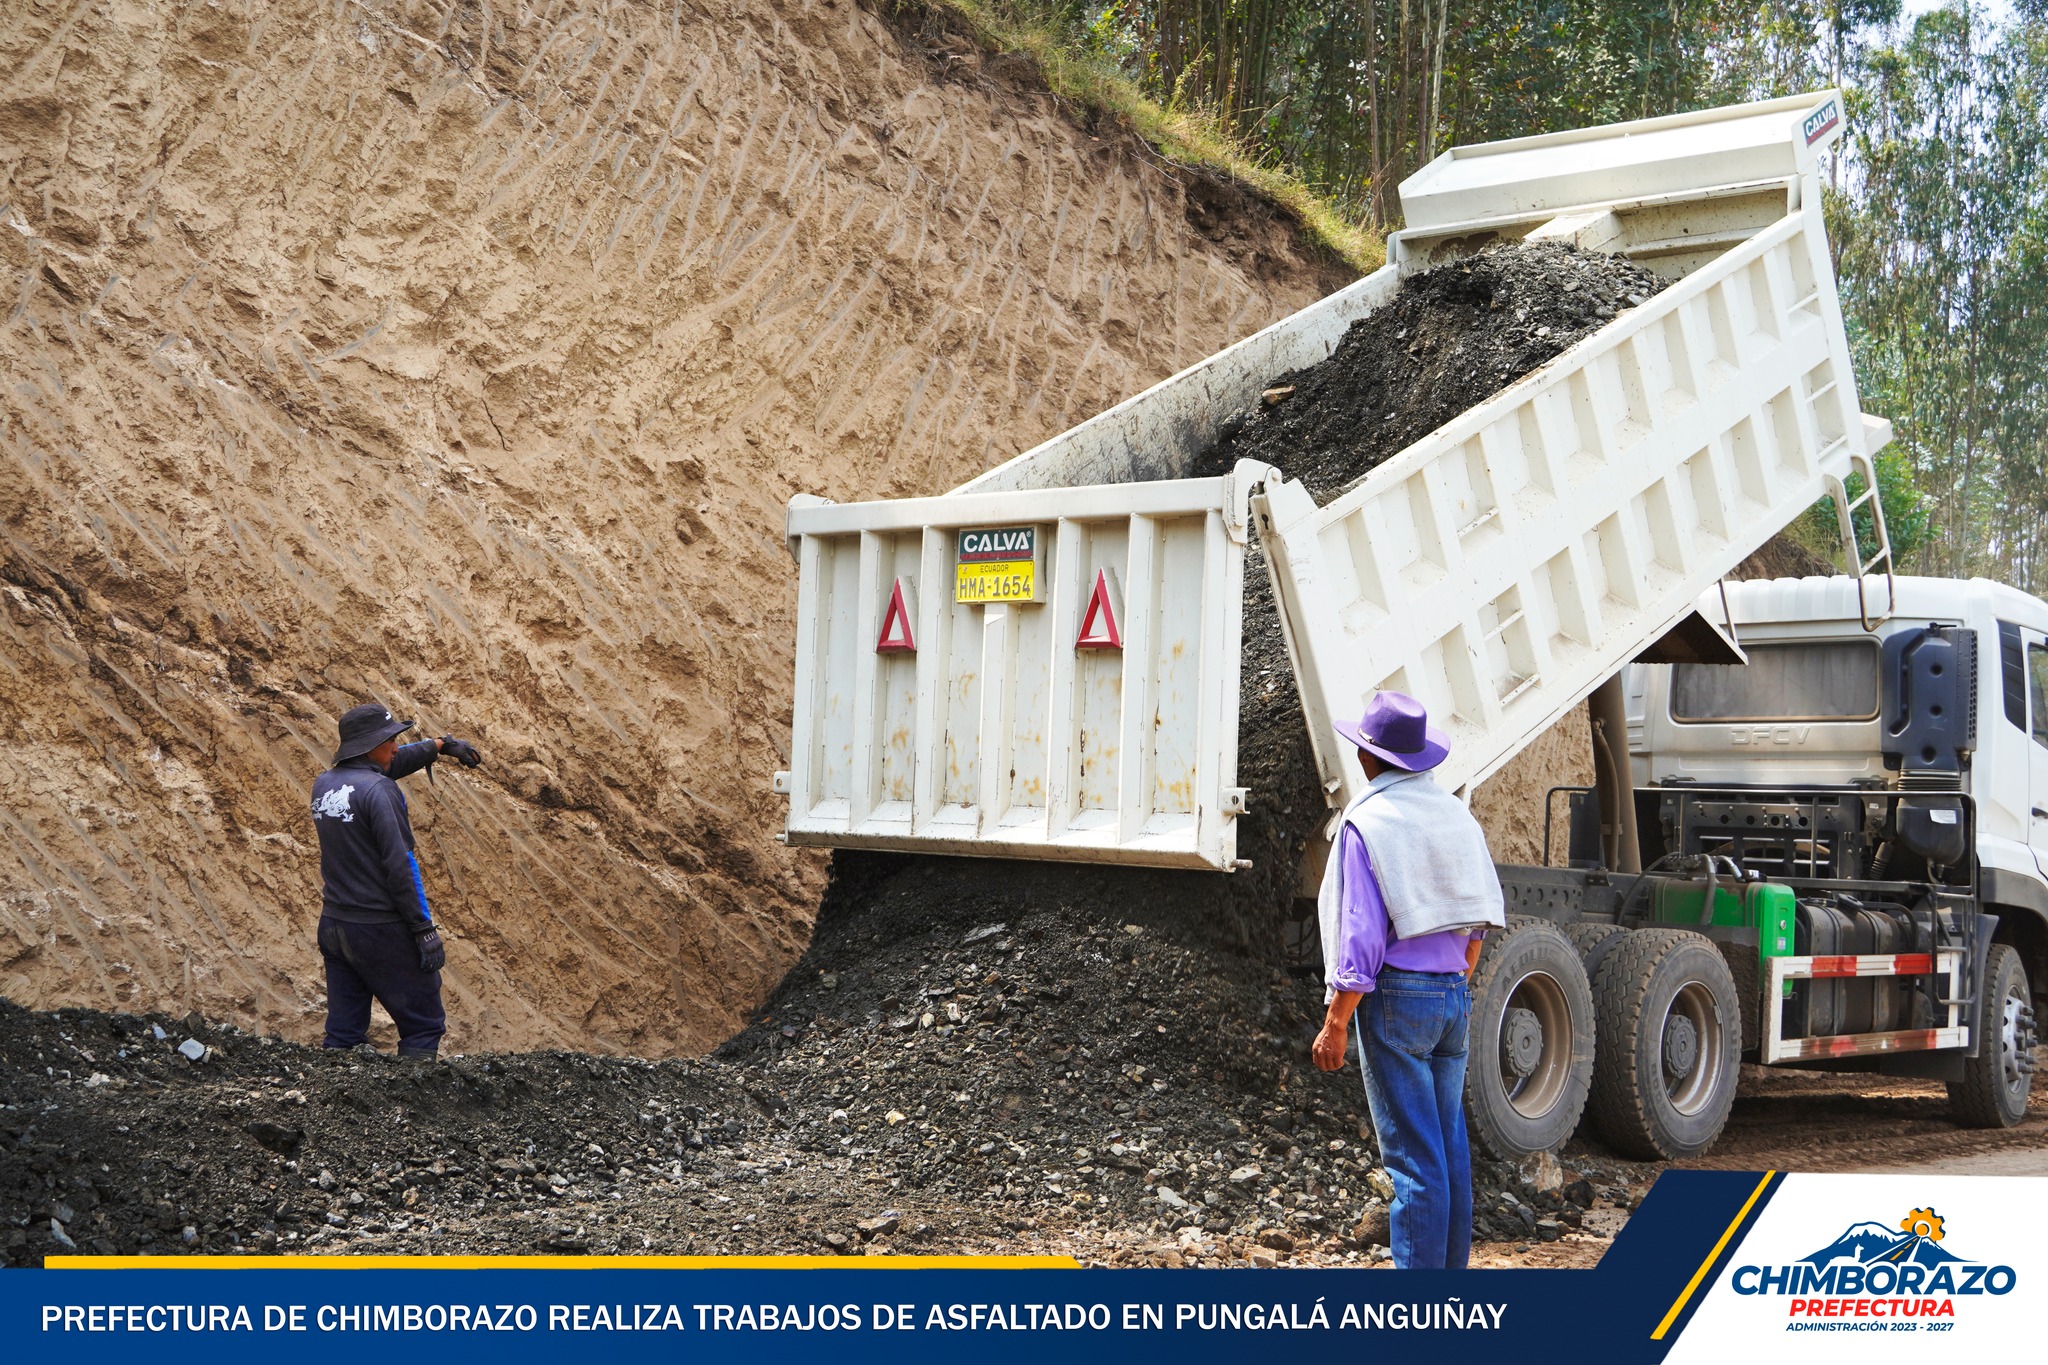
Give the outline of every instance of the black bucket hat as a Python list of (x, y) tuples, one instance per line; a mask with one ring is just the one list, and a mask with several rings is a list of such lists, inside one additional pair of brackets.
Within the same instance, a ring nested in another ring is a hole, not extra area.
[(367, 703), (352, 708), (341, 716), (339, 722), (340, 744), (332, 760), (336, 764), (367, 753), (385, 741), (411, 728), (415, 722), (408, 720), (398, 720), (382, 705)]

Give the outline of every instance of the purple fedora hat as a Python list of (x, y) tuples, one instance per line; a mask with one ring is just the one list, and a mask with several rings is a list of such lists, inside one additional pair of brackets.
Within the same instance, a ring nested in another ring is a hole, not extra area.
[(1442, 731), (1428, 723), (1425, 708), (1414, 698), (1398, 692), (1382, 691), (1376, 694), (1357, 724), (1335, 723), (1334, 728), (1346, 739), (1396, 768), (1413, 772), (1429, 770), (1442, 762), (1448, 751), (1448, 739)]

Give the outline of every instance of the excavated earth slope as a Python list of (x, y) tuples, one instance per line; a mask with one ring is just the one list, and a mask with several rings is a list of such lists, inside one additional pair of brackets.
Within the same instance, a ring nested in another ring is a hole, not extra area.
[(0, 14), (0, 370), (0, 994), (27, 1005), (192, 1010), (305, 1039), (318, 1027), (317, 880), (304, 792), (333, 745), (333, 716), (365, 696), (480, 743), (489, 766), (408, 783), (429, 886), (450, 933), (451, 1047), (696, 1051), (727, 1035), (804, 947), (823, 864), (779, 849), (768, 773), (785, 762), (795, 579), (779, 531), (792, 492), (850, 498), (938, 492), (1309, 302), (1345, 277), (1302, 251), (1293, 226), (1230, 187), (1160, 163), (1125, 132), (1079, 127), (1021, 65), (990, 59), (931, 17), (884, 17), (849, 0), (455, 6), (424, 0), (81, 6), (26, 0)]
[[(1306, 754), (1269, 604), (1252, 594), (1242, 748), (1257, 801), (1241, 842), (1255, 870), (1233, 875), (840, 852), (809, 949), (757, 1018), (707, 1062), (646, 1063), (530, 1054), (421, 1066), (316, 1052), (173, 1019), (0, 1012), (0, 1138), (0, 1210), (27, 1220), (5, 1249), (18, 1262), (73, 1243), (103, 1249), (422, 1245), (447, 1250), (714, 1245), (727, 1250), (871, 1246), (901, 1230), (945, 1250), (1030, 1245), (1039, 1234), (1091, 1255), (1358, 1257), (1385, 1240), (1387, 1184), (1363, 1115), (1356, 1068), (1321, 1074), (1305, 1062), (1322, 990), (1280, 953), (1295, 855), (1324, 819)], [(1657, 283), (1622, 260), (1519, 248), (1414, 279), (1319, 366), (1296, 377), (1292, 411), (1252, 415), (1230, 444), (1257, 451), (1306, 428), (1294, 462), (1324, 495), (1590, 330)], [(1488, 1239), (1560, 1238), (1602, 1194), (1590, 1180), (1539, 1193), (1502, 1164), (1480, 1163), (1475, 1228)], [(191, 1062), (174, 1050), (188, 1033), (210, 1048)], [(1366, 403), (1376, 420), (1319, 421)]]

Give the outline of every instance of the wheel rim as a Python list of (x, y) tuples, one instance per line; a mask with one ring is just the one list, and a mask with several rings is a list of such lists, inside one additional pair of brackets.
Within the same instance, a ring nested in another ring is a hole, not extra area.
[(1570, 1077), (1572, 1030), (1568, 1002), (1561, 983), (1545, 972), (1530, 972), (1515, 982), (1504, 1007), (1496, 1050), (1502, 1087), (1509, 1106), (1524, 1119), (1541, 1119), (1557, 1106), (1566, 1091)]
[(1683, 986), (1673, 999), (1659, 1030), (1658, 1052), (1666, 1097), (1678, 1114), (1692, 1116), (1707, 1110), (1715, 1100), (1727, 1044), (1714, 998), (1706, 986), (1693, 981)]
[(2021, 1065), (2021, 1018), (2024, 1002), (2016, 992), (2008, 991), (2003, 1001), (2000, 1035), (2000, 1058), (2004, 1083), (2008, 1091), (2021, 1092), (2028, 1086), (2028, 1078)]

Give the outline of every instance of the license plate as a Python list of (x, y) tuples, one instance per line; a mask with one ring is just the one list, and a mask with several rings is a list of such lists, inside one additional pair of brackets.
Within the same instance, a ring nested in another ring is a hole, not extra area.
[(1033, 601), (1037, 598), (1035, 563), (1029, 560), (1020, 561), (958, 564), (956, 571), (956, 601), (968, 603)]

